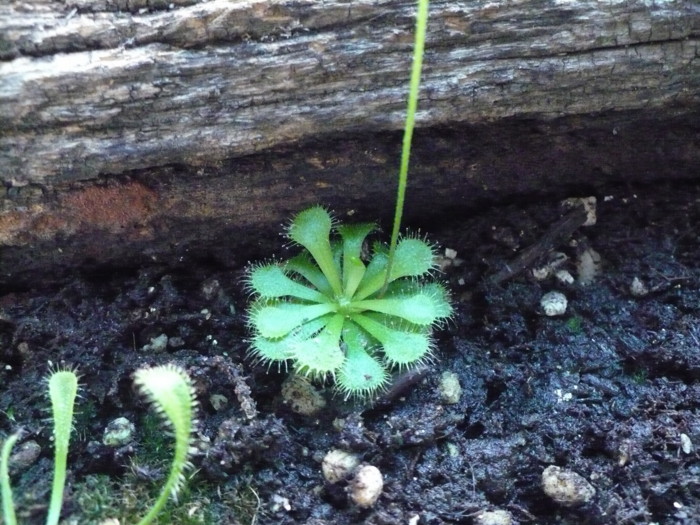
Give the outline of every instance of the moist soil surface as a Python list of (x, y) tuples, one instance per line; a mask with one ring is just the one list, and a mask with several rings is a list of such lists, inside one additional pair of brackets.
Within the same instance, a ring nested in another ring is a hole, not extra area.
[[(376, 400), (357, 402), (334, 395), (330, 384), (315, 386), (325, 404), (310, 416), (295, 412), (304, 399), (283, 400), (281, 392), (288, 371), (265, 367), (247, 356), (245, 269), (206, 262), (188, 266), (84, 269), (59, 286), (5, 290), (0, 300), (0, 433), (23, 431), (10, 468), (19, 520), (30, 524), (44, 522), (52, 474), (51, 422), (44, 378), (55, 367), (78, 367), (81, 381), (63, 510), (64, 523), (101, 523), (109, 517), (135, 524), (155, 496), (168, 468), (171, 441), (132, 384), (133, 371), (144, 365), (174, 363), (185, 369), (194, 381), (199, 402), (196, 447), (186, 489), (164, 512), (159, 523), (428, 525), (481, 523), (594, 524), (700, 523), (700, 418), (700, 185), (678, 183), (606, 188), (597, 193), (597, 223), (569, 229), (559, 195), (494, 204), (431, 224), (412, 224), (451, 256), (441, 260), (455, 307), (455, 317), (437, 333), (434, 359), (427, 367), (397, 375), (394, 384)], [(376, 504), (360, 508), (348, 498), (351, 480), (328, 483), (321, 472), (322, 458), (332, 449), (341, 449), (380, 469), (385, 485)], [(116, 447), (102, 443), (107, 424), (122, 416), (135, 424), (132, 439)], [(540, 299), (549, 292), (559, 292), (567, 298), (566, 311), (550, 317)], [(448, 392), (440, 386), (449, 377), (458, 379), (462, 392)], [(543, 471), (547, 470), (560, 494), (544, 492)], [(497, 515), (481, 513), (499, 510), (508, 513), (504, 521), (488, 521)], [(281, 246), (275, 256), (284, 257), (295, 251)]]

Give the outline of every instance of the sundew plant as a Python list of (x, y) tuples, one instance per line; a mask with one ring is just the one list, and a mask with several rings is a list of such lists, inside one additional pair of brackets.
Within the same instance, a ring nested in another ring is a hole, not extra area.
[(289, 239), (302, 248), (301, 254), (287, 261), (254, 265), (248, 272), (247, 284), (255, 298), (249, 310), (249, 324), (253, 332), (252, 353), (260, 361), (266, 363), (291, 363), (296, 373), (316, 379), (334, 378), (337, 389), (346, 396), (369, 397), (387, 384), (392, 371), (414, 367), (430, 359), (433, 348), (432, 330), (451, 316), (452, 310), (446, 289), (432, 279), (435, 268), (434, 248), (423, 239), (413, 236), (399, 236), (419, 86), (428, 12), (428, 0), (419, 0), (413, 65), (401, 161), (394, 225), (389, 246), (376, 243), (370, 257), (362, 257), (367, 236), (375, 230), (374, 224), (335, 224), (330, 214), (322, 207), (316, 206), (301, 212), (293, 218), (287, 232)]

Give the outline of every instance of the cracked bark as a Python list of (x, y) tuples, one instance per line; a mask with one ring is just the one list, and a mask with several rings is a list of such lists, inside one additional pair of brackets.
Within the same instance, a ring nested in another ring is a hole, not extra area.
[[(196, 254), (236, 261), (236, 254), (260, 244), (243, 233), (253, 227), (264, 238), (290, 213), (316, 201), (363, 218), (389, 218), (411, 56), (414, 3), (395, 0), (365, 1), (153, 1), (23, 0), (0, 6), (0, 174), (7, 188), (0, 209), (0, 264), (6, 279), (17, 279), (19, 274), (95, 262), (133, 264), (149, 260), (175, 261)], [(700, 158), (698, 122), (700, 108), (700, 9), (691, 0), (582, 0), (436, 1), (432, 4), (411, 183), (408, 219), (426, 221), (508, 195), (591, 190), (606, 182), (692, 176)]]

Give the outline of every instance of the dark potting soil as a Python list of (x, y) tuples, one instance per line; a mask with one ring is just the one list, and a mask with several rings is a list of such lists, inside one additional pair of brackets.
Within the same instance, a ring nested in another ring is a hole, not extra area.
[[(13, 291), (0, 297), (0, 433), (24, 431), (12, 478), (21, 523), (43, 523), (51, 480), (51, 427), (44, 379), (52, 366), (79, 367), (82, 392), (72, 440), (64, 512), (66, 523), (99, 523), (110, 516), (132, 524), (166, 473), (170, 442), (133, 388), (131, 375), (139, 366), (174, 362), (185, 368), (194, 380), (200, 404), (195, 468), (177, 505), (172, 504), (161, 523), (300, 524), (477, 524), (480, 512), (499, 509), (508, 512), (513, 523), (562, 524), (700, 523), (700, 463), (695, 447), (700, 440), (700, 187), (691, 181), (685, 185), (613, 188), (597, 194), (597, 224), (578, 228), (532, 259), (532, 264), (496, 283), (492, 278), (538, 242), (564, 215), (558, 199), (540, 199), (491, 206), (435, 225), (416, 224), (444, 249), (452, 249), (443, 276), (452, 291), (457, 314), (437, 336), (435, 360), (427, 369), (398, 378), (396, 386), (374, 403), (353, 403), (319, 387), (327, 405), (311, 417), (296, 413), (279, 396), (286, 371), (263, 367), (246, 358), (244, 269), (208, 266), (94, 270), (77, 274), (60, 288)], [(347, 480), (330, 485), (321, 474), (321, 460), (330, 449), (341, 449), (380, 469), (386, 485), (375, 506), (362, 510), (347, 499)], [(575, 503), (556, 502), (542, 490), (542, 473), (550, 464), (577, 475), (594, 493)], [(116, 448), (101, 443), (106, 425), (121, 416), (135, 423), (134, 441)], [(569, 303), (563, 315), (547, 316), (539, 300), (551, 290), (562, 293)], [(463, 390), (456, 403), (448, 403), (438, 387), (445, 371), (455, 373)]]

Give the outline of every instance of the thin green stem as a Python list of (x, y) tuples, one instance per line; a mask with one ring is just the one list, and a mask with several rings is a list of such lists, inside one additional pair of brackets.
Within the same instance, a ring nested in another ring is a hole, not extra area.
[(1, 450), (0, 467), (0, 491), (2, 495), (2, 516), (7, 525), (17, 525), (17, 521), (15, 513), (9, 475), (9, 460), (13, 446), (19, 438), (19, 434), (13, 434), (7, 438), (3, 445)]
[(406, 119), (404, 133), (395, 213), (390, 246), (387, 276), (384, 286), (385, 291), (391, 271), (399, 234), (403, 212), (405, 197), (412, 139), (418, 102), (418, 97), (421, 80), (421, 74), (424, 51), (428, 17), (429, 0), (418, 0), (418, 9), (416, 23), (415, 41)]
[(187, 463), (189, 444), (187, 440), (179, 439), (176, 442), (174, 458), (171, 466), (169, 475), (165, 484), (162, 488), (158, 498), (149, 511), (141, 520), (137, 525), (147, 525), (151, 523), (163, 509), (166, 505), (169, 499), (177, 493), (179, 484), (184, 482), (183, 470)]

